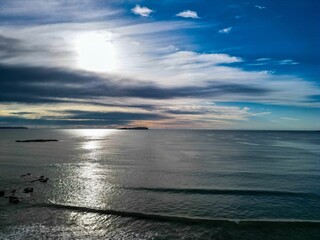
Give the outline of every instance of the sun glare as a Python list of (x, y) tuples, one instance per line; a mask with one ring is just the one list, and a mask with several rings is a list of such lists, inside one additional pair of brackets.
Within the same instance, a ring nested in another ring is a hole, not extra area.
[(113, 71), (117, 68), (116, 49), (112, 39), (105, 34), (99, 33), (88, 33), (80, 35), (76, 38), (75, 42), (75, 46), (77, 57), (77, 66), (82, 69), (90, 71), (104, 72), (108, 72)]
[(78, 129), (77, 131), (76, 129), (76, 134), (82, 137), (85, 137), (89, 139), (98, 139), (103, 138), (105, 137), (113, 134), (116, 133), (116, 130), (112, 129)]

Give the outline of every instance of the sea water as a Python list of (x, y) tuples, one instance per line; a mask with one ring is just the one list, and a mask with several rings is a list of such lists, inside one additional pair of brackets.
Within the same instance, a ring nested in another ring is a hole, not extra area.
[[(5, 190), (8, 197), (13, 189), (17, 190), (15, 194), (21, 201), (17, 204), (8, 203), (8, 198), (0, 197), (0, 239), (220, 239), (319, 239), (320, 233), (320, 132), (249, 131), (173, 130), (118, 130), (96, 129), (60, 130), (30, 130), (0, 130), (0, 190)], [(19, 143), (14, 141), (28, 139), (58, 139), (58, 142)], [(49, 178), (48, 183), (30, 182), (42, 174)], [(31, 194), (22, 193), (25, 187), (33, 187), (35, 191)], [(31, 176), (19, 177), (30, 172)]]

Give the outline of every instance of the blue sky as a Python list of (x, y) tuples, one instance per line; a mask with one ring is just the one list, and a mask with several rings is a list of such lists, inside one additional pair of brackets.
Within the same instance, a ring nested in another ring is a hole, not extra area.
[(147, 0), (143, 1), (63, 0), (40, 1), (0, 0), (0, 126), (63, 127), (111, 127), (144, 125), (153, 128), (261, 129), (308, 130), (319, 129), (320, 103), (319, 56), (320, 2), (311, 0), (276, 1), (194, 0)]

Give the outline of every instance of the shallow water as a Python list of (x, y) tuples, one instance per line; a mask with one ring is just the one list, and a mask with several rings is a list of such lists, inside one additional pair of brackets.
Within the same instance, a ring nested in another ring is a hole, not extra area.
[[(318, 239), (320, 230), (320, 134), (315, 132), (237, 131), (173, 130), (132, 131), (128, 130), (91, 130), (0, 130), (0, 188), (7, 190), (18, 189), (16, 195), (22, 199), (18, 205), (9, 204), (6, 198), (0, 198), (0, 239)], [(41, 138), (56, 139), (60, 142), (34, 143), (16, 143), (15, 140), (36, 139)], [(34, 176), (45, 175), (51, 179), (47, 183), (30, 182)], [(25, 194), (21, 192), (24, 187), (34, 187), (34, 194)], [(20, 175), (28, 172), (32, 173), (32, 177), (20, 178)]]

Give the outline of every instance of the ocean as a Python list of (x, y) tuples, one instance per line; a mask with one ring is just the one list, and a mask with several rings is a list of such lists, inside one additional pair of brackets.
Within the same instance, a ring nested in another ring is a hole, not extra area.
[[(27, 130), (0, 130), (0, 190), (4, 190), (8, 198), (14, 188), (20, 201), (17, 205), (9, 202), (7, 197), (0, 197), (0, 239), (185, 239), (249, 240), (266, 239), (310, 240), (320, 238), (320, 132), (286, 131), (225, 131), (203, 130), (118, 130), (99, 129), (49, 130), (29, 129)], [(27, 139), (57, 139), (59, 142), (42, 142), (20, 143), (14, 141)], [(32, 181), (41, 175), (49, 178), (48, 182)], [(34, 193), (23, 193), (23, 188), (32, 187)], [(28, 173), (32, 175), (22, 177), (20, 175)]]

